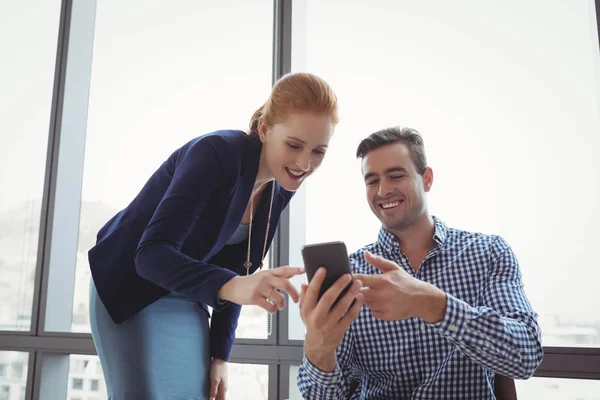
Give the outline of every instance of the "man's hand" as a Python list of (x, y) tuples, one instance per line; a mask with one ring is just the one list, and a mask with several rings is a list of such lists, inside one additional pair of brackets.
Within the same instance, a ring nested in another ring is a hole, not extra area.
[(210, 394), (209, 396), (210, 400), (225, 400), (226, 393), (228, 385), (227, 362), (223, 360), (215, 358), (211, 363), (210, 372)]
[(363, 285), (362, 293), (364, 297), (366, 307), (370, 309), (374, 317), (383, 320), (404, 320), (414, 317), (418, 317), (430, 323), (436, 322), (444, 318), (446, 305), (446, 296), (444, 292), (429, 283), (416, 279), (395, 263), (382, 257), (365, 252), (365, 260), (370, 264), (381, 271), (382, 275), (355, 274), (354, 278), (362, 281)]
[[(313, 277), (309, 285), (303, 284), (300, 296), (300, 312), (302, 319), (306, 326), (306, 336), (304, 342), (304, 348), (306, 356), (312, 364), (321, 370), (329, 372), (335, 370), (336, 360), (336, 349), (341, 343), (347, 329), (358, 315), (363, 303), (362, 295), (360, 294), (361, 282), (356, 280), (348, 291), (332, 309), (332, 305), (339, 295), (352, 280), (351, 275), (345, 275), (338, 279), (323, 295), (318, 301), (318, 295), (326, 274), (325, 268), (320, 268)], [(356, 298), (356, 303), (351, 304)]]

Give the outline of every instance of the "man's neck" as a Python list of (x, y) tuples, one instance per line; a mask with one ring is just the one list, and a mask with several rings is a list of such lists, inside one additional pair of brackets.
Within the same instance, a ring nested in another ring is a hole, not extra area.
[(423, 253), (427, 254), (432, 249), (435, 247), (435, 242), (433, 238), (435, 230), (435, 223), (429, 212), (425, 212), (425, 214), (418, 218), (415, 222), (404, 228), (396, 230), (388, 229), (388, 232), (395, 236), (399, 241), (402, 252), (411, 258), (411, 255), (417, 255)]

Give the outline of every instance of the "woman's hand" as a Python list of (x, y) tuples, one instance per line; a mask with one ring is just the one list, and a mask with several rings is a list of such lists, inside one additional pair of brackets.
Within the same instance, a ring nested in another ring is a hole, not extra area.
[(225, 397), (228, 385), (227, 362), (220, 359), (216, 358), (211, 362), (210, 373), (210, 392), (209, 396), (210, 400), (225, 400)]
[(272, 313), (285, 307), (285, 297), (277, 290), (282, 290), (288, 293), (296, 304), (299, 299), (299, 293), (289, 280), (291, 277), (304, 273), (304, 268), (285, 266), (254, 273), (256, 274), (245, 276), (236, 276), (223, 285), (219, 291), (219, 298), (241, 305), (258, 305), (267, 311)]

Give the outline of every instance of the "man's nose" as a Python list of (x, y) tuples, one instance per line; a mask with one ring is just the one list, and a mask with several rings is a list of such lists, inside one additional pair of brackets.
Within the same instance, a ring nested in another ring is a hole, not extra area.
[(378, 195), (383, 198), (387, 197), (392, 191), (392, 187), (385, 181), (387, 180), (382, 179), (379, 184), (379, 186)]

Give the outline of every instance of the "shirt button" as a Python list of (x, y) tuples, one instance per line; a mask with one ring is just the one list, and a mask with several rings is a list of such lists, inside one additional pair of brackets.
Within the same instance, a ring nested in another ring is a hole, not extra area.
[(458, 329), (459, 328), (455, 325), (451, 325), (449, 326), (449, 330), (450, 330), (454, 332), (456, 332)]
[(428, 367), (425, 368), (426, 372), (430, 372), (430, 368)]
[(425, 326), (423, 322), (420, 326), (421, 331), (425, 332), (423, 331), (425, 331)]

